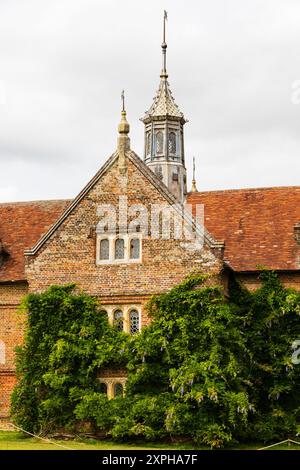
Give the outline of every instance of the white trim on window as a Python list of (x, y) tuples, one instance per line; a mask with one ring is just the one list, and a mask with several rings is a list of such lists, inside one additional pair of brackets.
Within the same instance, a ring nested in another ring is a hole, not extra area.
[[(142, 233), (131, 233), (129, 234), (120, 234), (116, 235), (108, 234), (97, 234), (96, 243), (96, 265), (111, 264), (123, 264), (142, 263)], [(124, 258), (120, 259), (115, 259), (115, 243), (117, 239), (124, 239)], [(132, 239), (140, 239), (139, 250), (139, 258), (130, 258), (130, 244)], [(109, 242), (109, 255), (108, 259), (100, 259), (100, 242), (106, 238)]]

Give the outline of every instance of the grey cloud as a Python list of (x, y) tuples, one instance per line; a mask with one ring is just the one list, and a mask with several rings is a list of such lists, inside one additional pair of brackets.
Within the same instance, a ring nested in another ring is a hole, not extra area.
[(132, 147), (141, 157), (143, 146), (143, 125), (138, 121), (150, 104), (158, 86), (161, 63), (160, 49), (162, 9), (168, 9), (168, 68), (171, 87), (177, 102), (188, 118), (185, 141), (187, 165), (190, 171), (193, 154), (197, 157), (198, 189), (210, 189), (299, 184), (299, 155), (300, 144), (298, 127), (300, 106), (291, 103), (292, 83), (300, 77), (299, 55), (300, 33), (300, 5), (298, 0), (226, 0), (197, 1), (161, 0), (134, 0), (124, 3), (118, 0), (1, 0), (0, 5), (0, 83), (5, 84), (6, 100), (0, 103), (0, 170), (6, 179), (0, 181), (0, 201), (15, 198), (22, 200), (73, 197), (113, 151), (116, 145), (120, 106), (120, 91), (125, 87), (128, 116), (130, 122)]

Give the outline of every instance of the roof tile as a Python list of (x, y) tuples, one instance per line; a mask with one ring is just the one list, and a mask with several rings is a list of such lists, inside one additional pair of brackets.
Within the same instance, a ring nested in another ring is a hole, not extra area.
[(204, 204), (204, 217), (206, 229), (218, 240), (225, 240), (225, 258), (235, 271), (255, 271), (259, 265), (276, 270), (300, 270), (300, 245), (296, 242), (294, 227), (300, 220), (300, 187), (278, 187), (272, 188), (244, 189), (189, 193), (188, 202), (194, 206), (198, 204)]
[(44, 232), (46, 232), (64, 210), (71, 201), (66, 200), (58, 201), (42, 201), (0, 204), (0, 238), (4, 249), (9, 255), (3, 264), (0, 268), (0, 282), (25, 280), (24, 265), (24, 250), (34, 245)]

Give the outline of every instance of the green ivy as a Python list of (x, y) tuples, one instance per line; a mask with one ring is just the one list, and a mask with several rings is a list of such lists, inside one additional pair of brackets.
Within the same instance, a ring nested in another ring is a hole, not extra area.
[(13, 393), (11, 410), (17, 424), (30, 432), (51, 432), (60, 427), (73, 427), (75, 419), (74, 410), (77, 402), (81, 401), (86, 394), (99, 392), (99, 382), (97, 378), (101, 370), (109, 364), (118, 367), (125, 367), (127, 360), (126, 355), (119, 352), (124, 351), (128, 340), (127, 335), (109, 326), (106, 317), (100, 310), (95, 300), (91, 297), (81, 292), (76, 292), (74, 284), (64, 286), (54, 286), (42, 294), (29, 294), (25, 299), (21, 309), (27, 314), (28, 321), (24, 345), (17, 350), (17, 374), (19, 382)]
[[(298, 391), (300, 367), (292, 363), (292, 342), (300, 337), (300, 293), (282, 286), (275, 273), (264, 271), (261, 275), (262, 287), (251, 293), (233, 280), (230, 286), (230, 300), (224, 297), (220, 287), (206, 287), (206, 276), (192, 276), (165, 294), (152, 298), (147, 306), (152, 323), (138, 335), (130, 336), (110, 326), (96, 301), (88, 295), (77, 291), (74, 285), (54, 286), (44, 293), (27, 295), (22, 310), (27, 313), (28, 323), (24, 344), (17, 352), (17, 369), (19, 381), (12, 396), (12, 412), (15, 422), (28, 431), (48, 433), (64, 428), (75, 429), (81, 423), (88, 424), (96, 432), (109, 435), (116, 440), (161, 439), (173, 436), (185, 436), (204, 446), (221, 447), (236, 441), (254, 440), (267, 441), (294, 436), (300, 415), (300, 397)], [(126, 397), (109, 400), (100, 392), (97, 378), (106, 367), (126, 368), (128, 373)]]

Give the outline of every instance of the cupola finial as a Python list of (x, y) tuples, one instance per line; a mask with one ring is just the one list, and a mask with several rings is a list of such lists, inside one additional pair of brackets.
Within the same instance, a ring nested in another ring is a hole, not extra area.
[(129, 124), (126, 118), (125, 101), (125, 95), (124, 90), (122, 90), (121, 97), (122, 107), (121, 116), (121, 120), (118, 127), (119, 136), (118, 139), (118, 144), (119, 164), (120, 172), (124, 173), (126, 170), (126, 161), (125, 152), (130, 149), (130, 139), (128, 135), (130, 130)]
[(166, 35), (166, 22), (168, 18), (167, 12), (168, 11), (164, 10), (163, 25), (163, 41), (161, 46), (162, 48), (162, 71), (160, 77), (163, 78), (167, 78), (168, 76), (166, 68), (166, 54), (167, 50)]

